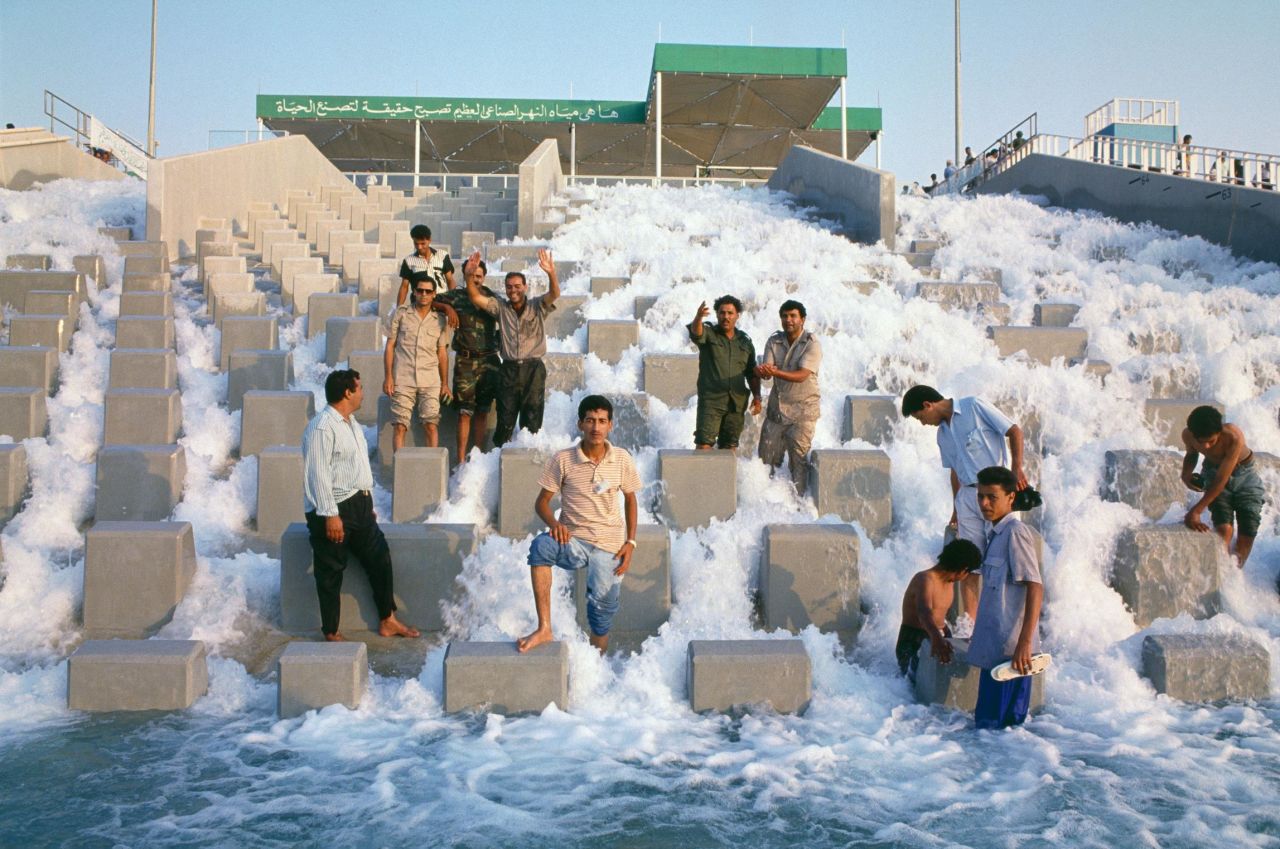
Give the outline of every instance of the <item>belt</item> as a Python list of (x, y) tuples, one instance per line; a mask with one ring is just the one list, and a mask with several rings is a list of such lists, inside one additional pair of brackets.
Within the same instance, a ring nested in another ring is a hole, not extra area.
[(529, 357), (531, 358), (515, 359), (504, 359), (503, 364), (523, 365), (529, 363), (541, 362), (541, 357)]
[(493, 351), (473, 352), (460, 351), (456, 352), (457, 357), (467, 359), (481, 359), (496, 356), (498, 352), (494, 349)]
[(371, 490), (358, 490), (347, 498), (337, 504), (341, 504), (359, 497), (371, 498)]

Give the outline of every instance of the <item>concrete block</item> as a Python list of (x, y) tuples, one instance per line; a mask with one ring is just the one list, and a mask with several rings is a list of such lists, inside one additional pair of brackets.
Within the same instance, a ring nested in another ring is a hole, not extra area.
[(31, 290), (26, 295), (23, 313), (34, 315), (64, 315), (68, 320), (74, 329), (77, 319), (79, 302), (75, 293), (68, 291), (51, 291)]
[(117, 348), (111, 352), (110, 359), (108, 390), (123, 389), (143, 389), (178, 390), (178, 373), (175, 352), (171, 349), (127, 349)]
[(526, 264), (522, 267), (514, 270), (521, 270), (525, 267), (536, 265), (538, 258), (538, 251), (550, 247), (549, 243), (541, 244), (495, 244), (487, 246), (486, 253), (486, 261), (490, 263), (512, 260), (517, 260)]
[[(442, 603), (453, 598), (464, 559), (475, 552), (477, 533), (474, 524), (380, 524), (390, 547), (398, 618), (424, 631), (443, 630)], [(312, 553), (305, 524), (293, 524), (286, 529), (281, 542), (281, 609), (283, 630), (293, 633), (316, 632), (321, 626), (312, 567)], [(348, 559), (341, 596), (340, 620), (343, 631), (377, 630), (379, 622), (366, 574), (356, 560)]]
[(245, 273), (247, 269), (245, 257), (232, 255), (224, 256), (210, 256), (205, 256), (198, 269), (199, 280), (202, 284), (206, 282), (210, 275), (217, 273)]
[(779, 713), (803, 713), (808, 706), (811, 695), (812, 665), (801, 640), (693, 640), (688, 643), (687, 686), (691, 708), (696, 712), (711, 711), (726, 712), (742, 706), (766, 705)]
[(235, 317), (263, 317), (266, 312), (266, 295), (261, 292), (251, 292), (219, 295), (212, 300), (212, 315), (215, 325), (220, 331), (225, 319)]
[(104, 445), (155, 445), (175, 443), (182, 426), (182, 409), (179, 391), (175, 389), (109, 389), (104, 396), (105, 412)]
[(1033, 325), (1041, 327), (1069, 327), (1080, 309), (1080, 305), (1074, 304), (1050, 303), (1037, 303), (1034, 307)]
[(546, 370), (546, 392), (556, 391), (571, 394), (584, 386), (584, 375), (585, 355), (565, 352), (549, 352), (542, 357)]
[(658, 301), (659, 296), (637, 296), (634, 300), (633, 315), (636, 320), (643, 322), (648, 313)]
[(208, 300), (227, 294), (247, 294), (255, 291), (255, 276), (249, 272), (234, 273), (228, 272), (215, 272), (207, 275), (204, 287), (204, 297)]
[(299, 231), (304, 233), (307, 240), (314, 248), (318, 248), (322, 224), (328, 224), (325, 235), (337, 226), (337, 214), (334, 210), (322, 209), (308, 211), (304, 216), (302, 226), (299, 227)]
[(683, 408), (690, 400), (696, 396), (699, 358), (697, 354), (645, 354), (643, 358), (643, 387), (646, 394), (661, 401), (671, 408)]
[(615, 445), (635, 453), (650, 444), (649, 427), (650, 414), (647, 395), (641, 393), (633, 393), (625, 395), (608, 395), (613, 405), (613, 427), (610, 434), (610, 441)]
[(59, 361), (57, 348), (49, 346), (11, 346), (0, 346), (0, 387), (14, 388), (31, 387), (40, 387), (48, 394), (54, 392), (57, 386)]
[[(277, 250), (276, 246), (282, 244), (296, 244), (300, 243), (298, 232), (292, 229), (285, 228), (281, 229), (266, 230), (261, 233), (261, 241), (258, 247), (260, 258), (263, 264), (269, 265)], [(301, 244), (310, 248), (308, 242), (302, 241)]]
[(812, 452), (809, 491), (813, 495), (819, 515), (834, 514), (843, 520), (860, 524), (874, 544), (886, 539), (892, 526), (891, 467), (889, 456), (882, 450), (819, 449)]
[(278, 556), (281, 536), (290, 524), (304, 522), (303, 480), (304, 476), (304, 465), (300, 446), (272, 445), (258, 451), (258, 467), (256, 528), (258, 540), (272, 556)]
[(244, 266), (237, 267), (233, 262), (221, 262), (225, 260), (246, 259), (241, 254), (241, 247), (239, 242), (205, 242), (197, 246), (197, 267), (199, 279), (203, 282), (209, 268), (227, 272), (244, 271)]
[(611, 293), (619, 290), (630, 284), (632, 278), (628, 277), (593, 277), (590, 278), (590, 291), (592, 298), (599, 298)]
[(902, 252), (898, 254), (913, 268), (928, 268), (933, 264), (934, 254), (931, 252)]
[(1225, 554), (1216, 534), (1195, 532), (1180, 525), (1146, 525), (1125, 529), (1119, 536), (1112, 564), (1111, 584), (1132, 611), (1138, 627), (1145, 627), (1158, 618), (1170, 618), (1185, 612), (1198, 619), (1211, 617), (1220, 610), (1220, 571)]
[(378, 246), (374, 244), (368, 244), (357, 240), (345, 245), (342, 254), (343, 279), (348, 283), (358, 283), (360, 263), (366, 261), (381, 261), (378, 255)]
[(929, 282), (922, 282), (917, 285), (916, 297), (939, 304), (948, 310), (955, 309), (970, 310), (985, 302), (999, 302), (1002, 293), (998, 285), (991, 283), (974, 284)]
[(379, 256), (383, 255), (380, 242), (380, 225), (384, 222), (389, 222), (393, 220), (393, 212), (379, 210), (367, 210), (364, 214), (362, 222), (365, 241), (379, 245)]
[(383, 323), (385, 329), (389, 329), (391, 315), (397, 307), (396, 303), (401, 282), (397, 274), (387, 274), (379, 277), (377, 282), (378, 288), (378, 302), (377, 313)]
[[(413, 253), (414, 249), (413, 241), (407, 231), (397, 232), (394, 237), (393, 256), (403, 257)], [(443, 247), (438, 238), (433, 240), (433, 245), (437, 247)]]
[(421, 522), (442, 503), (447, 499), (447, 492), (449, 468), (449, 451), (445, 448), (412, 448), (404, 447), (394, 456), (394, 468), (392, 514), (392, 523)]
[(900, 417), (898, 400), (895, 396), (887, 395), (846, 395), (845, 412), (841, 440), (848, 441), (856, 438), (877, 445), (887, 445), (892, 439), (893, 428)]
[(134, 257), (152, 257), (162, 261), (166, 270), (171, 257), (166, 243), (162, 241), (119, 241), (116, 246), (119, 254), (127, 259)]
[(301, 274), (318, 275), (324, 273), (324, 260), (320, 257), (288, 257), (282, 261), (280, 274), (281, 290), (281, 301), (283, 306), (291, 308), (295, 278)]
[(384, 376), (384, 350), (371, 350), (351, 351), (347, 357), (348, 367), (358, 372), (364, 382), (380, 387)]
[(21, 443), (0, 444), (0, 529), (16, 515), (27, 490), (29, 478), (26, 449)]
[[(382, 344), (381, 322), (374, 316), (350, 317), (333, 316), (326, 320), (326, 363), (331, 367), (347, 360), (353, 351), (375, 349)], [(308, 322), (312, 321), (316, 316), (308, 315)]]
[(6, 306), (14, 310), (22, 310), (25, 302), (26, 293), (33, 290), (46, 291), (62, 290), (75, 292), (82, 301), (85, 293), (84, 278), (75, 272), (47, 271), (0, 270), (0, 306)]
[[(939, 664), (930, 654), (931, 649), (928, 640), (923, 644), (918, 655), (919, 660), (914, 687), (915, 698), (921, 704), (936, 704), (972, 713), (976, 705), (981, 669), (969, 664), (967, 660), (969, 640), (953, 638), (949, 640), (953, 648), (953, 661), (948, 664)], [(1044, 704), (1044, 677), (1042, 673), (1032, 678), (1031, 711), (1038, 711)]]
[(197, 561), (192, 526), (187, 522), (106, 521), (97, 523), (87, 532), (83, 584), (83, 621), (86, 631), (95, 637), (144, 639), (171, 620), (174, 611), (183, 598), (196, 570)]
[[(358, 305), (357, 296), (352, 293), (336, 293), (310, 294), (307, 308), (302, 311), (306, 314), (307, 338), (312, 339), (326, 331), (327, 321), (332, 317), (355, 317), (358, 313)], [(376, 342), (366, 348), (378, 347)]]
[[(497, 530), (500, 535), (513, 538), (520, 538), (546, 530), (545, 523), (534, 513), (534, 503), (540, 492), (538, 482), (548, 455), (528, 448), (503, 447), (499, 462), (499, 496), (497, 522)], [(552, 499), (552, 511), (559, 511), (559, 495)]]
[(119, 309), (119, 316), (149, 316), (153, 317), (170, 318), (174, 315), (172, 294), (167, 292), (130, 292), (121, 294)]
[[(670, 538), (667, 528), (657, 525), (638, 525), (636, 532), (637, 547), (620, 589), (620, 608), (613, 621), (611, 635), (638, 642), (657, 633), (659, 628), (668, 620), (672, 603), (671, 589)], [(586, 615), (586, 571), (574, 572), (574, 593), (578, 624), (585, 631), (588, 627)]]
[(444, 660), (444, 710), (449, 713), (472, 710), (501, 714), (539, 713), (552, 703), (562, 710), (569, 708), (569, 665), (567, 644), (559, 642), (546, 643), (524, 654), (517, 652), (514, 640), (498, 642), (464, 642), (450, 641)]
[(303, 434), (308, 423), (315, 414), (314, 394), (308, 391), (289, 391), (249, 390), (242, 394), (242, 417), (240, 445), (240, 457), (257, 454), (267, 447), (274, 446), (300, 447)]
[(1005, 326), (1010, 323), (1012, 312), (1010, 304), (996, 302), (981, 302), (974, 307), (975, 320), (986, 326)]
[(384, 220), (377, 223), (378, 241), (381, 256), (389, 258), (401, 256), (396, 252), (397, 240), (397, 234), (404, 233), (406, 237), (412, 225), (407, 220)]
[(910, 244), (910, 252), (915, 253), (932, 253), (937, 251), (940, 246), (940, 241), (933, 239), (915, 239)]
[(185, 450), (177, 445), (127, 446), (112, 445), (99, 450), (96, 473), (97, 502), (95, 516), (97, 521), (161, 521), (168, 518), (181, 499), (186, 473)]
[(761, 608), (764, 627), (771, 630), (780, 628), (796, 632), (815, 624), (821, 631), (853, 635), (861, 626), (859, 568), (859, 540), (856, 532), (851, 526), (840, 524), (775, 524), (766, 526), (760, 573)]
[(587, 300), (586, 296), (561, 296), (556, 302), (556, 309), (544, 318), (544, 329), (548, 338), (562, 338), (574, 335), (583, 325), (584, 321), (582, 309)]
[(4, 268), (18, 270), (38, 270), (45, 271), (51, 269), (51, 257), (46, 254), (11, 254), (5, 259)]
[(344, 264), (344, 250), (347, 245), (359, 243), (363, 236), (362, 232), (349, 229), (349, 222), (342, 222), (348, 225), (348, 229), (336, 229), (329, 234), (328, 253), (329, 263), (341, 269)]
[(1102, 496), (1104, 500), (1123, 503), (1140, 510), (1149, 520), (1160, 520), (1172, 505), (1183, 505), (1187, 500), (1189, 491), (1181, 480), (1182, 457), (1178, 452), (1159, 450), (1118, 450), (1106, 452)]
[(226, 218), (211, 218), (201, 217), (197, 219), (197, 226), (201, 229), (230, 230), (231, 222)]
[(122, 316), (117, 319), (115, 347), (126, 348), (175, 348), (176, 338), (173, 318), (156, 316)]
[(594, 354), (606, 363), (616, 364), (628, 348), (639, 343), (639, 322), (632, 320), (592, 320), (587, 322), (588, 352)]
[(69, 350), (71, 338), (74, 332), (74, 322), (65, 315), (43, 315), (22, 314), (11, 317), (9, 343), (13, 346), (36, 346), (56, 348), (60, 353)]
[(466, 230), (461, 233), (461, 237), (459, 254), (462, 256), (470, 256), (473, 251), (481, 249), (485, 245), (495, 241), (495, 233), (488, 231)]
[(1222, 410), (1222, 406), (1214, 401), (1207, 399), (1149, 399), (1145, 402), (1144, 411), (1148, 426), (1155, 437), (1158, 444), (1180, 449), (1184, 448), (1180, 433), (1185, 429), (1188, 416), (1198, 406), (1207, 405)]
[(682, 530), (708, 525), (713, 519), (727, 519), (736, 512), (736, 456), (734, 452), (717, 450), (701, 451), (690, 449), (659, 449), (659, 474), (662, 482), (661, 514), (672, 527)]
[(378, 281), (384, 275), (393, 275), (398, 277), (399, 260), (387, 259), (361, 259), (358, 264), (358, 297), (360, 301), (375, 300), (379, 297)]
[(1086, 357), (1088, 342), (1087, 330), (1083, 328), (1008, 326), (988, 328), (988, 334), (996, 345), (1001, 357), (1009, 357), (1023, 351), (1031, 361), (1049, 366), (1054, 360), (1060, 358), (1067, 362)]
[(338, 232), (350, 233), (347, 222), (336, 218), (321, 219), (316, 222), (316, 231), (315, 236), (311, 241), (320, 254), (330, 258), (330, 264), (333, 264), (331, 256), (331, 235)]
[(242, 350), (275, 350), (278, 346), (278, 330), (276, 317), (271, 316), (264, 317), (234, 317), (226, 319), (220, 329), (220, 368), (224, 371), (228, 370), (231, 353)]
[(1175, 330), (1159, 330), (1157, 331), (1148, 331), (1141, 334), (1130, 333), (1128, 341), (1136, 350), (1138, 354), (1146, 356), (1161, 354), (1169, 354), (1180, 353), (1182, 349), (1182, 341), (1180, 336)]
[(329, 273), (299, 273), (294, 276), (292, 290), (289, 297), (289, 304), (295, 316), (307, 314), (311, 298), (315, 295), (333, 295), (338, 294), (340, 288), (338, 275)]
[(1228, 700), (1265, 700), (1271, 696), (1270, 654), (1266, 646), (1245, 636), (1226, 634), (1163, 634), (1144, 636), (1142, 651), (1143, 675), (1151, 681), (1156, 692), (1184, 701), (1205, 702)]
[(163, 257), (136, 255), (125, 257), (123, 271), (124, 275), (145, 274), (164, 274), (169, 272), (168, 262)]
[(310, 642), (293, 642), (287, 646), (278, 661), (278, 715), (283, 719), (294, 717), (335, 704), (340, 704), (350, 709), (357, 709), (367, 687), (368, 677), (367, 646), (363, 642), (353, 641), (344, 643)]
[(100, 255), (94, 254), (72, 256), (73, 271), (87, 278), (92, 279), (100, 285), (106, 285), (106, 272), (104, 260)]
[(282, 270), (284, 258), (307, 258), (311, 256), (311, 251), (309, 243), (299, 237), (293, 240), (281, 240), (273, 242), (267, 250), (262, 262), (271, 266), (272, 275), (278, 279)]
[(1152, 360), (1140, 365), (1137, 374), (1133, 375), (1139, 382), (1146, 383), (1148, 387), (1147, 397), (1154, 399), (1192, 399), (1200, 397), (1202, 388), (1199, 363), (1184, 359), (1175, 362)]
[(168, 640), (88, 640), (80, 645), (68, 662), (68, 709), (95, 712), (158, 710), (181, 710), (189, 707), (207, 691), (208, 681), (205, 647), (202, 641)]
[(16, 442), (30, 438), (44, 437), (47, 429), (46, 393), (44, 386), (29, 386), (25, 387), (0, 387), (0, 436), (9, 436)]
[(106, 236), (111, 239), (119, 241), (126, 241), (132, 239), (131, 229), (128, 227), (98, 227), (98, 233)]
[(228, 409), (233, 411), (241, 409), (246, 392), (255, 390), (280, 391), (288, 390), (294, 379), (291, 351), (240, 349), (230, 355), (228, 370), (228, 386), (227, 397)]

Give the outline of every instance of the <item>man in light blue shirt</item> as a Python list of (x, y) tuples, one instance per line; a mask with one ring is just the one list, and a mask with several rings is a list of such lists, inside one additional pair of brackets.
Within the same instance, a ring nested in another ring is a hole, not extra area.
[(310, 421), (303, 435), (305, 517), (313, 554), (313, 569), (321, 613), (322, 633), (327, 641), (345, 641), (339, 629), (340, 595), (348, 554), (357, 559), (367, 573), (380, 620), (378, 632), (382, 636), (419, 637), (419, 632), (396, 619), (390, 550), (373, 510), (371, 492), (373, 481), (364, 431), (354, 415), (363, 403), (363, 386), (356, 370), (335, 370), (325, 381), (327, 406)]
[[(1028, 485), (1023, 469), (1024, 440), (1021, 429), (996, 408), (979, 397), (945, 398), (931, 386), (917, 385), (910, 388), (902, 400), (902, 414), (926, 425), (938, 427), (937, 441), (943, 467), (949, 469), (953, 498), (953, 511), (949, 524), (958, 538), (968, 540), (984, 550), (986, 525), (978, 505), (977, 490), (979, 470), (993, 466), (1008, 468), (1013, 472), (1019, 491)], [(965, 612), (971, 620), (976, 619), (981, 578), (971, 576), (960, 583)]]

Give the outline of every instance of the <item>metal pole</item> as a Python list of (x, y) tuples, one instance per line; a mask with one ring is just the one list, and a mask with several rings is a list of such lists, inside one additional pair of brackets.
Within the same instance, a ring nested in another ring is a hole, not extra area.
[(842, 77), (840, 83), (840, 114), (841, 136), (841, 158), (848, 160), (847, 130), (846, 89), (847, 77)]
[(662, 121), (662, 72), (656, 73), (655, 92), (656, 134), (656, 177), (655, 184), (660, 183), (662, 176), (662, 142), (663, 138)]
[(882, 141), (884, 133), (883, 128), (877, 132), (876, 139), (876, 169), (881, 171), (881, 157)]
[(156, 144), (154, 131), (155, 123), (155, 101), (156, 57), (157, 21), (158, 0), (152, 0), (151, 35), (150, 62), (148, 119), (147, 132), (147, 153), (149, 157), (154, 157)]
[(960, 4), (960, 0), (955, 0), (954, 8), (955, 12), (955, 95), (955, 145), (953, 166), (957, 168), (961, 167), (963, 161), (961, 157), (962, 147), (961, 77)]
[(570, 128), (570, 175), (576, 178), (576, 123), (571, 123)]
[(415, 119), (414, 148), (414, 186), (415, 190), (419, 185), (420, 167), (421, 129), (421, 124), (420, 119)]

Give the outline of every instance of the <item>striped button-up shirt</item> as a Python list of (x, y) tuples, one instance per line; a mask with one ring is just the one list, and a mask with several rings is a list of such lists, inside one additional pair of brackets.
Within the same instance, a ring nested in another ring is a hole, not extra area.
[(304, 462), (304, 510), (323, 516), (338, 516), (338, 504), (360, 491), (372, 489), (373, 479), (368, 456), (368, 448), (362, 427), (353, 415), (346, 420), (333, 406), (327, 406), (309, 422), (303, 436), (302, 447)]
[(625, 518), (621, 508), (621, 493), (638, 493), (642, 485), (632, 457), (628, 451), (606, 443), (606, 451), (599, 463), (592, 462), (584, 453), (580, 444), (560, 451), (548, 460), (538, 482), (541, 488), (561, 495), (560, 520), (575, 537), (612, 553), (621, 548), (626, 539)]
[(546, 354), (546, 337), (544, 327), (544, 316), (554, 311), (556, 307), (554, 302), (547, 302), (544, 295), (527, 298), (523, 310), (518, 313), (507, 298), (491, 297), (482, 303), (482, 308), (490, 314), (497, 317), (500, 331), (500, 349), (502, 358), (507, 361), (540, 358)]

